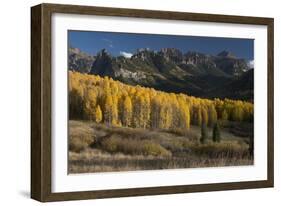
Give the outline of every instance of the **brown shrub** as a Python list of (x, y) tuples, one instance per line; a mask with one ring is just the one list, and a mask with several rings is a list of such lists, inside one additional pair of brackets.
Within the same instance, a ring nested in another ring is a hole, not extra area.
[(206, 144), (195, 144), (191, 146), (191, 149), (196, 155), (201, 156), (206, 156), (209, 158), (226, 158), (224, 157), (231, 158), (235, 157), (238, 158), (242, 158), (248, 156), (249, 156), (248, 147), (244, 144), (242, 145), (236, 142), (231, 142), (213, 143), (210, 142)]
[(144, 155), (162, 156), (171, 156), (171, 152), (167, 150), (159, 144), (153, 143), (154, 142), (145, 141), (145, 143), (143, 145), (143, 149)]
[(69, 150), (74, 152), (78, 153), (85, 149), (88, 145), (86, 142), (82, 141), (80, 140), (82, 139), (70, 139), (69, 148)]
[(81, 125), (75, 122), (71, 122), (69, 133), (69, 150), (75, 152), (80, 152), (94, 142), (95, 138), (93, 131), (88, 125), (84, 124), (85, 125), (81, 124)]
[(164, 132), (166, 132), (174, 134), (178, 136), (183, 136), (188, 138), (189, 140), (196, 141), (198, 140), (198, 135), (195, 133), (197, 132), (195, 132), (190, 129), (191, 130), (178, 128), (174, 128), (172, 129), (164, 130)]
[(171, 156), (171, 153), (159, 144), (153, 142), (148, 140), (143, 140), (128, 138), (123, 138), (119, 136), (113, 135), (112, 136), (101, 141), (101, 148), (106, 151), (112, 153), (116, 153), (120, 152), (125, 154), (136, 155), (144, 155), (163, 156)]

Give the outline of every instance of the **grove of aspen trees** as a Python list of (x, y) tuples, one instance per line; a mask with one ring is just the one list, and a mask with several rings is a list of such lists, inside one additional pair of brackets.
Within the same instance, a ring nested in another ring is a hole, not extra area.
[(204, 124), (211, 127), (219, 120), (223, 120), (253, 122), (253, 104), (249, 102), (226, 99), (216, 99), (212, 100), (194, 97), (183, 94), (168, 93), (156, 90), (152, 88), (147, 88), (139, 86), (132, 86), (116, 81), (111, 78), (85, 74), (69, 71), (69, 119), (88, 120), (98, 123), (103, 123), (112, 126), (116, 126), (140, 128), (155, 129), (172, 129), (174, 128), (189, 129), (190, 125), (195, 125), (200, 126)]

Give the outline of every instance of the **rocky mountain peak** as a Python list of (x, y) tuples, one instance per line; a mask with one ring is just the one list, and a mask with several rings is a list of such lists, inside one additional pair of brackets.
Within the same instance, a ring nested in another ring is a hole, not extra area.
[(70, 47), (68, 51), (69, 58), (68, 60), (68, 64), (69, 70), (76, 71), (78, 71), (82, 73), (88, 73), (90, 70), (92, 65), (95, 60), (95, 57), (87, 53), (82, 51), (78, 48), (76, 48)]
[(168, 61), (172, 61), (176, 63), (181, 63), (183, 60), (183, 56), (182, 52), (178, 49), (174, 48), (165, 48), (161, 49), (159, 53), (164, 56), (164, 58)]
[(105, 49), (102, 49), (101, 51), (97, 53), (97, 58), (105, 58), (106, 57), (111, 58), (111, 56), (109, 52)]
[[(140, 85), (157, 89), (169, 92), (179, 92), (206, 97), (213, 97), (212, 94), (217, 94), (217, 88), (222, 88), (227, 87), (228, 83), (237, 80), (238, 82), (229, 86), (229, 92), (240, 91), (240, 77), (244, 76), (253, 67), (249, 67), (247, 60), (236, 58), (231, 52), (223, 51), (216, 55), (211, 55), (194, 51), (190, 51), (186, 53), (182, 53), (179, 49), (173, 48), (164, 48), (158, 51), (146, 49), (138, 49), (136, 53), (130, 58), (126, 58), (122, 56), (114, 56), (104, 49), (101, 50), (94, 56), (84, 53), (78, 49), (71, 48), (69, 51), (69, 69), (84, 73), (88, 73), (103, 76), (109, 76), (127, 84), (136, 85)], [(226, 93), (221, 97), (230, 97), (234, 98), (232, 94)], [(248, 85), (249, 95), (252, 90), (251, 84)], [(253, 76), (253, 72), (249, 74), (249, 83)], [(206, 85), (209, 89), (210, 93), (201, 88), (206, 88)]]
[(107, 75), (111, 76), (114, 75), (114, 66), (113, 61), (116, 59), (110, 55), (107, 51), (106, 49), (103, 49), (99, 52), (98, 53), (96, 57), (96, 60), (93, 62), (90, 73), (92, 74), (96, 74), (103, 75), (101, 76)]
[(153, 53), (154, 55), (154, 51), (152, 51), (148, 48), (140, 48), (142, 49), (138, 49), (136, 53), (131, 57), (134, 58), (139, 58), (144, 61), (150, 58)]
[(217, 54), (217, 56), (227, 58), (236, 58), (236, 56), (232, 53), (228, 51), (225, 50)]
[(193, 65), (202, 64), (208, 62), (210, 60), (210, 56), (208, 55), (203, 54), (195, 51), (191, 51), (187, 52), (184, 56), (185, 62), (187, 64), (195, 64)]
[(77, 54), (81, 53), (81, 50), (78, 48), (76, 48), (70, 47), (69, 50), (70, 53)]

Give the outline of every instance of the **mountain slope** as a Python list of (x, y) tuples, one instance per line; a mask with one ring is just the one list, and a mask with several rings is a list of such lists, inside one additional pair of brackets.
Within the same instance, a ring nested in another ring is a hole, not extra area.
[(77, 48), (72, 48), (70, 47), (68, 51), (68, 64), (69, 70), (73, 71), (77, 71), (83, 73), (88, 73), (90, 70), (94, 61), (95, 61), (95, 57), (88, 54), (84, 52)]
[(252, 69), (243, 74), (243, 75), (231, 80), (231, 81), (227, 83), (220, 87), (215, 88), (207, 92), (206, 92), (204, 96), (211, 98), (222, 98), (226, 97), (231, 99), (235, 99), (246, 100), (253, 102), (254, 100), (254, 70)]
[[(223, 51), (215, 56), (191, 51), (184, 53), (175, 48), (164, 48), (159, 51), (154, 51), (147, 49), (140, 49), (128, 59), (122, 56), (113, 56), (104, 49), (97, 53), (95, 57), (86, 56), (84, 63), (85, 66), (76, 66), (79, 68), (73, 70), (103, 76), (109, 76), (124, 83), (132, 85), (138, 85), (150, 87), (168, 92), (183, 93), (196, 96), (203, 97), (213, 98), (218, 96), (222, 98), (228, 98), (253, 100), (253, 70), (249, 73), (250, 69), (246, 60), (237, 58), (231, 52)], [(247, 73), (248, 82), (245, 86), (243, 82)], [(92, 66), (88, 66), (92, 60)], [(223, 90), (229, 87), (228, 91)]]

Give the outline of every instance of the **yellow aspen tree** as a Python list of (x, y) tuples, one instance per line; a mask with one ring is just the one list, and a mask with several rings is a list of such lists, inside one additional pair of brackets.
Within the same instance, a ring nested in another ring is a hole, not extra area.
[(235, 121), (242, 121), (243, 119), (243, 110), (240, 105), (236, 105), (238, 106), (234, 106), (234, 108), (232, 112), (232, 120)]
[(112, 122), (111, 120), (112, 125), (116, 126), (120, 126), (120, 122), (118, 118), (118, 97), (117, 95), (113, 95), (112, 98), (113, 105), (112, 106)]
[(106, 76), (103, 80), (103, 89), (105, 94), (107, 95), (111, 93), (110, 84), (109, 78)]
[(83, 119), (84, 117), (84, 104), (83, 97), (81, 93), (78, 88), (73, 88), (69, 93), (69, 115), (70, 119)]
[(176, 98), (176, 95), (174, 94), (173, 93), (170, 100), (171, 102), (171, 115), (172, 117), (171, 128), (176, 128), (178, 127), (180, 122), (179, 111), (179, 104)]
[(194, 112), (193, 110), (192, 114), (193, 112), (193, 119), (194, 125), (201, 126), (202, 122), (202, 110), (200, 105), (193, 107)]
[(164, 105), (162, 104), (160, 108), (160, 113), (159, 118), (160, 116), (159, 121), (159, 126), (158, 127), (162, 129), (166, 128), (165, 127), (165, 122), (166, 114)]
[(217, 121), (217, 113), (214, 105), (212, 103), (208, 108), (208, 117), (209, 115), (208, 125), (209, 127), (213, 127), (214, 125)]
[(141, 127), (142, 116), (141, 115), (141, 98), (138, 93), (136, 97), (135, 95), (133, 106), (134, 104), (133, 111), (133, 122), (132, 122), (134, 127), (138, 128)]
[(184, 105), (183, 116), (184, 114), (184, 127), (187, 129), (191, 128), (190, 127), (190, 113), (189, 106), (186, 102)]
[(131, 126), (132, 116), (133, 109), (131, 99), (129, 96), (126, 96), (123, 102), (123, 106), (122, 109), (123, 107), (122, 121), (123, 125), (127, 127), (130, 126)]
[(197, 125), (200, 126), (202, 125), (202, 110), (200, 104), (197, 110)]
[(85, 118), (84, 98), (84, 89), (83, 85), (80, 84), (80, 78), (79, 74), (75, 72), (76, 73), (72, 73), (71, 77), (73, 77), (73, 82), (72, 80), (71, 87), (72, 87), (69, 93), (69, 114), (70, 118), (77, 119), (81, 119)]
[(223, 101), (221, 101), (221, 100), (216, 98), (213, 103), (215, 107), (217, 114), (217, 119), (221, 119), (222, 118), (223, 108), (224, 110), (223, 105)]
[(138, 98), (138, 103), (139, 105), (138, 110), (139, 108), (138, 113), (137, 121), (138, 123), (138, 127), (144, 128), (145, 126), (145, 117), (144, 113), (145, 103), (145, 99), (143, 95), (140, 95)]
[(166, 119), (165, 117), (166, 121), (165, 124), (167, 129), (171, 128), (172, 126), (172, 119), (173, 121), (172, 112), (172, 108), (169, 106), (167, 106), (166, 111)]
[(99, 105), (97, 105), (95, 111), (95, 119), (96, 123), (100, 123), (102, 120), (102, 111)]
[(112, 93), (113, 94), (117, 94), (119, 92), (119, 88), (116, 82), (110, 82), (110, 86)]
[(94, 89), (87, 89), (85, 93), (84, 104), (85, 102), (85, 108), (86, 118), (92, 121), (95, 119), (95, 112), (96, 100), (97, 96)]
[(144, 94), (141, 92), (141, 88), (137, 88), (137, 93), (135, 98), (134, 99), (133, 118), (133, 125), (136, 127), (145, 128), (149, 127), (150, 117), (150, 100), (148, 95)]
[(151, 111), (150, 98), (148, 93), (145, 93), (143, 96), (143, 100), (141, 110), (143, 118), (143, 125), (142, 123), (143, 128), (148, 128), (150, 124), (150, 115)]
[(171, 109), (168, 105), (167, 103), (162, 103), (160, 110), (160, 114), (159, 127), (163, 129), (167, 129), (171, 127), (172, 122), (172, 118)]
[(206, 125), (208, 125), (208, 114), (206, 109), (204, 106), (201, 108), (202, 122), (203, 123)]
[[(102, 121), (112, 125), (124, 125), (147, 128), (151, 127), (156, 128), (162, 127), (167, 128), (173, 128), (182, 127), (180, 120), (188, 118), (183, 118), (184, 114), (189, 114), (190, 122), (195, 125), (201, 125), (203, 122), (209, 126), (215, 122), (218, 118), (223, 120), (244, 121), (253, 122), (253, 104), (250, 102), (226, 99), (222, 100), (218, 99), (212, 100), (197, 98), (182, 94), (167, 93), (150, 88), (146, 88), (139, 86), (133, 86), (127, 85), (108, 77), (102, 77), (74, 72), (69, 71), (69, 115), (70, 119), (88, 119), (95, 120), (95, 112), (98, 103), (102, 112)], [(132, 111), (131, 124), (124, 120), (123, 113), (123, 105), (127, 95), (131, 100), (131, 109)], [(183, 104), (179, 105), (179, 101), (185, 102)], [(186, 107), (186, 104), (188, 109), (181, 109)], [(187, 120), (186, 124), (189, 125)]]
[(113, 103), (112, 96), (108, 94), (107, 94), (105, 98), (104, 113), (104, 121), (109, 124), (113, 124), (112, 123), (113, 115), (112, 117)]
[(187, 103), (182, 100), (180, 102), (179, 100), (180, 116), (180, 125), (181, 125), (180, 127), (184, 129), (189, 129), (190, 127), (190, 116), (189, 107)]
[(228, 114), (225, 108), (222, 112), (221, 119), (224, 121), (228, 120)]
[(151, 127), (154, 128), (159, 128), (160, 116), (161, 107), (161, 103), (162, 103), (159, 95), (155, 95), (152, 99), (151, 104)]
[(253, 120), (253, 107), (250, 107), (252, 106), (248, 104), (244, 106), (243, 112), (244, 116), (243, 120), (245, 121), (252, 122)]

